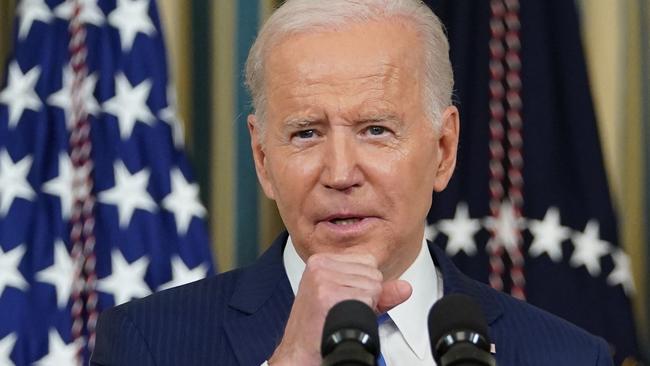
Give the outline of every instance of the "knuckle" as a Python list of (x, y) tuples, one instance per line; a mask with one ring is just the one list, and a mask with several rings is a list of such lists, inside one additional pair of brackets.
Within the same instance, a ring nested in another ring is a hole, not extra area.
[(382, 292), (383, 287), (382, 287), (381, 283), (374, 283), (372, 286), (371, 290), (373, 294), (378, 295), (380, 295)]
[(320, 269), (316, 269), (312, 271), (312, 278), (314, 282), (320, 285), (319, 288), (323, 286), (323, 285), (327, 280), (328, 277), (324, 271)]
[(314, 268), (318, 266), (320, 261), (320, 257), (318, 254), (314, 254), (309, 257), (306, 262), (306, 267), (307, 269), (312, 268)]
[(374, 256), (370, 254), (365, 254), (363, 255), (365, 263), (373, 267), (377, 267), (378, 264), (376, 259), (375, 256)]
[(332, 301), (331, 299), (331, 295), (326, 286), (322, 285), (318, 285), (316, 291), (315, 296), (315, 300), (322, 304), (327, 304)]
[(376, 306), (376, 300), (371, 296), (362, 296), (359, 300), (363, 302), (370, 307), (374, 309)]
[(383, 275), (381, 271), (377, 269), (376, 269), (371, 272), (371, 278), (379, 283), (381, 283), (383, 280)]
[(322, 304), (327, 304), (329, 300), (329, 296), (325, 293), (320, 291), (318, 291), (315, 297), (318, 302)]
[(326, 266), (328, 262), (328, 258), (325, 255), (321, 254), (312, 254), (308, 259), (306, 263), (306, 267), (315, 269), (327, 267)]

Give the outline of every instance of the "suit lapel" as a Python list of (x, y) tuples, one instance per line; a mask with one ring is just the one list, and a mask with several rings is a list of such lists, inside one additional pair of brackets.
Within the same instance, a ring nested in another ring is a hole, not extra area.
[(250, 267), (243, 270), (241, 276), (237, 282), (226, 313), (224, 323), (224, 328), (238, 360), (241, 365), (258, 365), (269, 358), (281, 340), (294, 298), (292, 290), (283, 265), (282, 255), (287, 236), (286, 232), (276, 239), (269, 250)]
[(490, 288), (478, 282), (471, 279), (459, 271), (453, 263), (439, 247), (429, 241), (429, 249), (436, 265), (442, 273), (444, 290), (444, 295), (455, 293), (465, 294), (473, 298), (481, 307), (488, 323), (488, 325), (492, 325), (503, 313), (503, 309), (496, 297), (497, 293)]

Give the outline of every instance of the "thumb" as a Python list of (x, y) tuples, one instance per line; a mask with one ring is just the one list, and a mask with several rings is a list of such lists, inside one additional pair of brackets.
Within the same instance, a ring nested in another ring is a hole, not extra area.
[(379, 313), (384, 313), (407, 300), (412, 295), (412, 286), (407, 282), (403, 280), (391, 280), (382, 284), (382, 292), (378, 301), (377, 308)]

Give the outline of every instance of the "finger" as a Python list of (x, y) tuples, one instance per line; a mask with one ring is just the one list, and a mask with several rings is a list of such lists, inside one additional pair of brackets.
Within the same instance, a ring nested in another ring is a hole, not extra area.
[(320, 269), (304, 274), (299, 286), (298, 293), (300, 295), (324, 297), (326, 298), (334, 295), (338, 297), (339, 292), (355, 289), (374, 298), (374, 303), (376, 304), (383, 290), (380, 272), (369, 275), (366, 273), (360, 275), (340, 272), (335, 269), (327, 268), (318, 268)]
[(307, 299), (304, 298), (305, 294), (298, 294), (296, 298), (297, 303), (299, 297), (303, 300), (307, 300), (307, 303), (311, 303), (310, 308), (314, 311), (309, 311), (312, 315), (317, 313), (323, 316), (335, 305), (340, 302), (347, 300), (357, 300), (363, 302), (373, 309), (377, 308), (378, 301), (380, 294), (380, 290), (370, 290), (354, 287), (350, 287), (334, 285), (324, 286), (320, 291), (309, 295), (305, 295), (309, 298)]
[(310, 272), (316, 270), (334, 271), (342, 273), (367, 277), (380, 282), (383, 280), (383, 276), (376, 266), (373, 266), (366, 263), (354, 261), (347, 258), (341, 261), (339, 257), (323, 256), (315, 256), (309, 257), (306, 268), (306, 271)]
[(379, 313), (383, 313), (404, 302), (412, 295), (412, 286), (407, 282), (403, 280), (394, 280), (385, 282), (382, 287), (382, 292), (378, 300), (377, 309)]
[(362, 289), (354, 288), (341, 288), (335, 295), (335, 300), (328, 304), (326, 311), (327, 312), (335, 305), (343, 301), (350, 300), (355, 300), (360, 301), (368, 305), (371, 309), (375, 309), (377, 306), (378, 295), (369, 292)]
[(341, 262), (363, 264), (375, 268), (379, 266), (376, 259), (373, 255), (360, 253), (319, 253), (311, 256), (308, 260), (308, 262), (313, 259), (323, 258), (327, 258)]
[(369, 292), (378, 298), (383, 290), (381, 279), (381, 274), (374, 277), (369, 277), (365, 275), (349, 274), (337, 272), (332, 274), (331, 281), (338, 285), (338, 286), (355, 288)]

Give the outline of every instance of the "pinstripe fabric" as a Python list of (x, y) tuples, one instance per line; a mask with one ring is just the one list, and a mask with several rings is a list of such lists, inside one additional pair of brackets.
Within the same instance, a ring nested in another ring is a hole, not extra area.
[[(293, 300), (293, 294), (282, 263), (282, 252), (287, 236), (284, 232), (254, 265), (156, 294), (144, 299), (125, 304), (103, 314), (99, 320), (97, 345), (90, 365), (259, 365), (270, 356), (280, 340)], [(472, 297), (480, 304), (488, 321), (490, 336), (496, 347), (496, 358), (499, 366), (541, 366), (612, 365), (605, 342), (552, 315), (474, 281), (460, 273), (439, 248), (430, 245), (431, 254), (443, 277), (445, 294), (461, 292)]]

